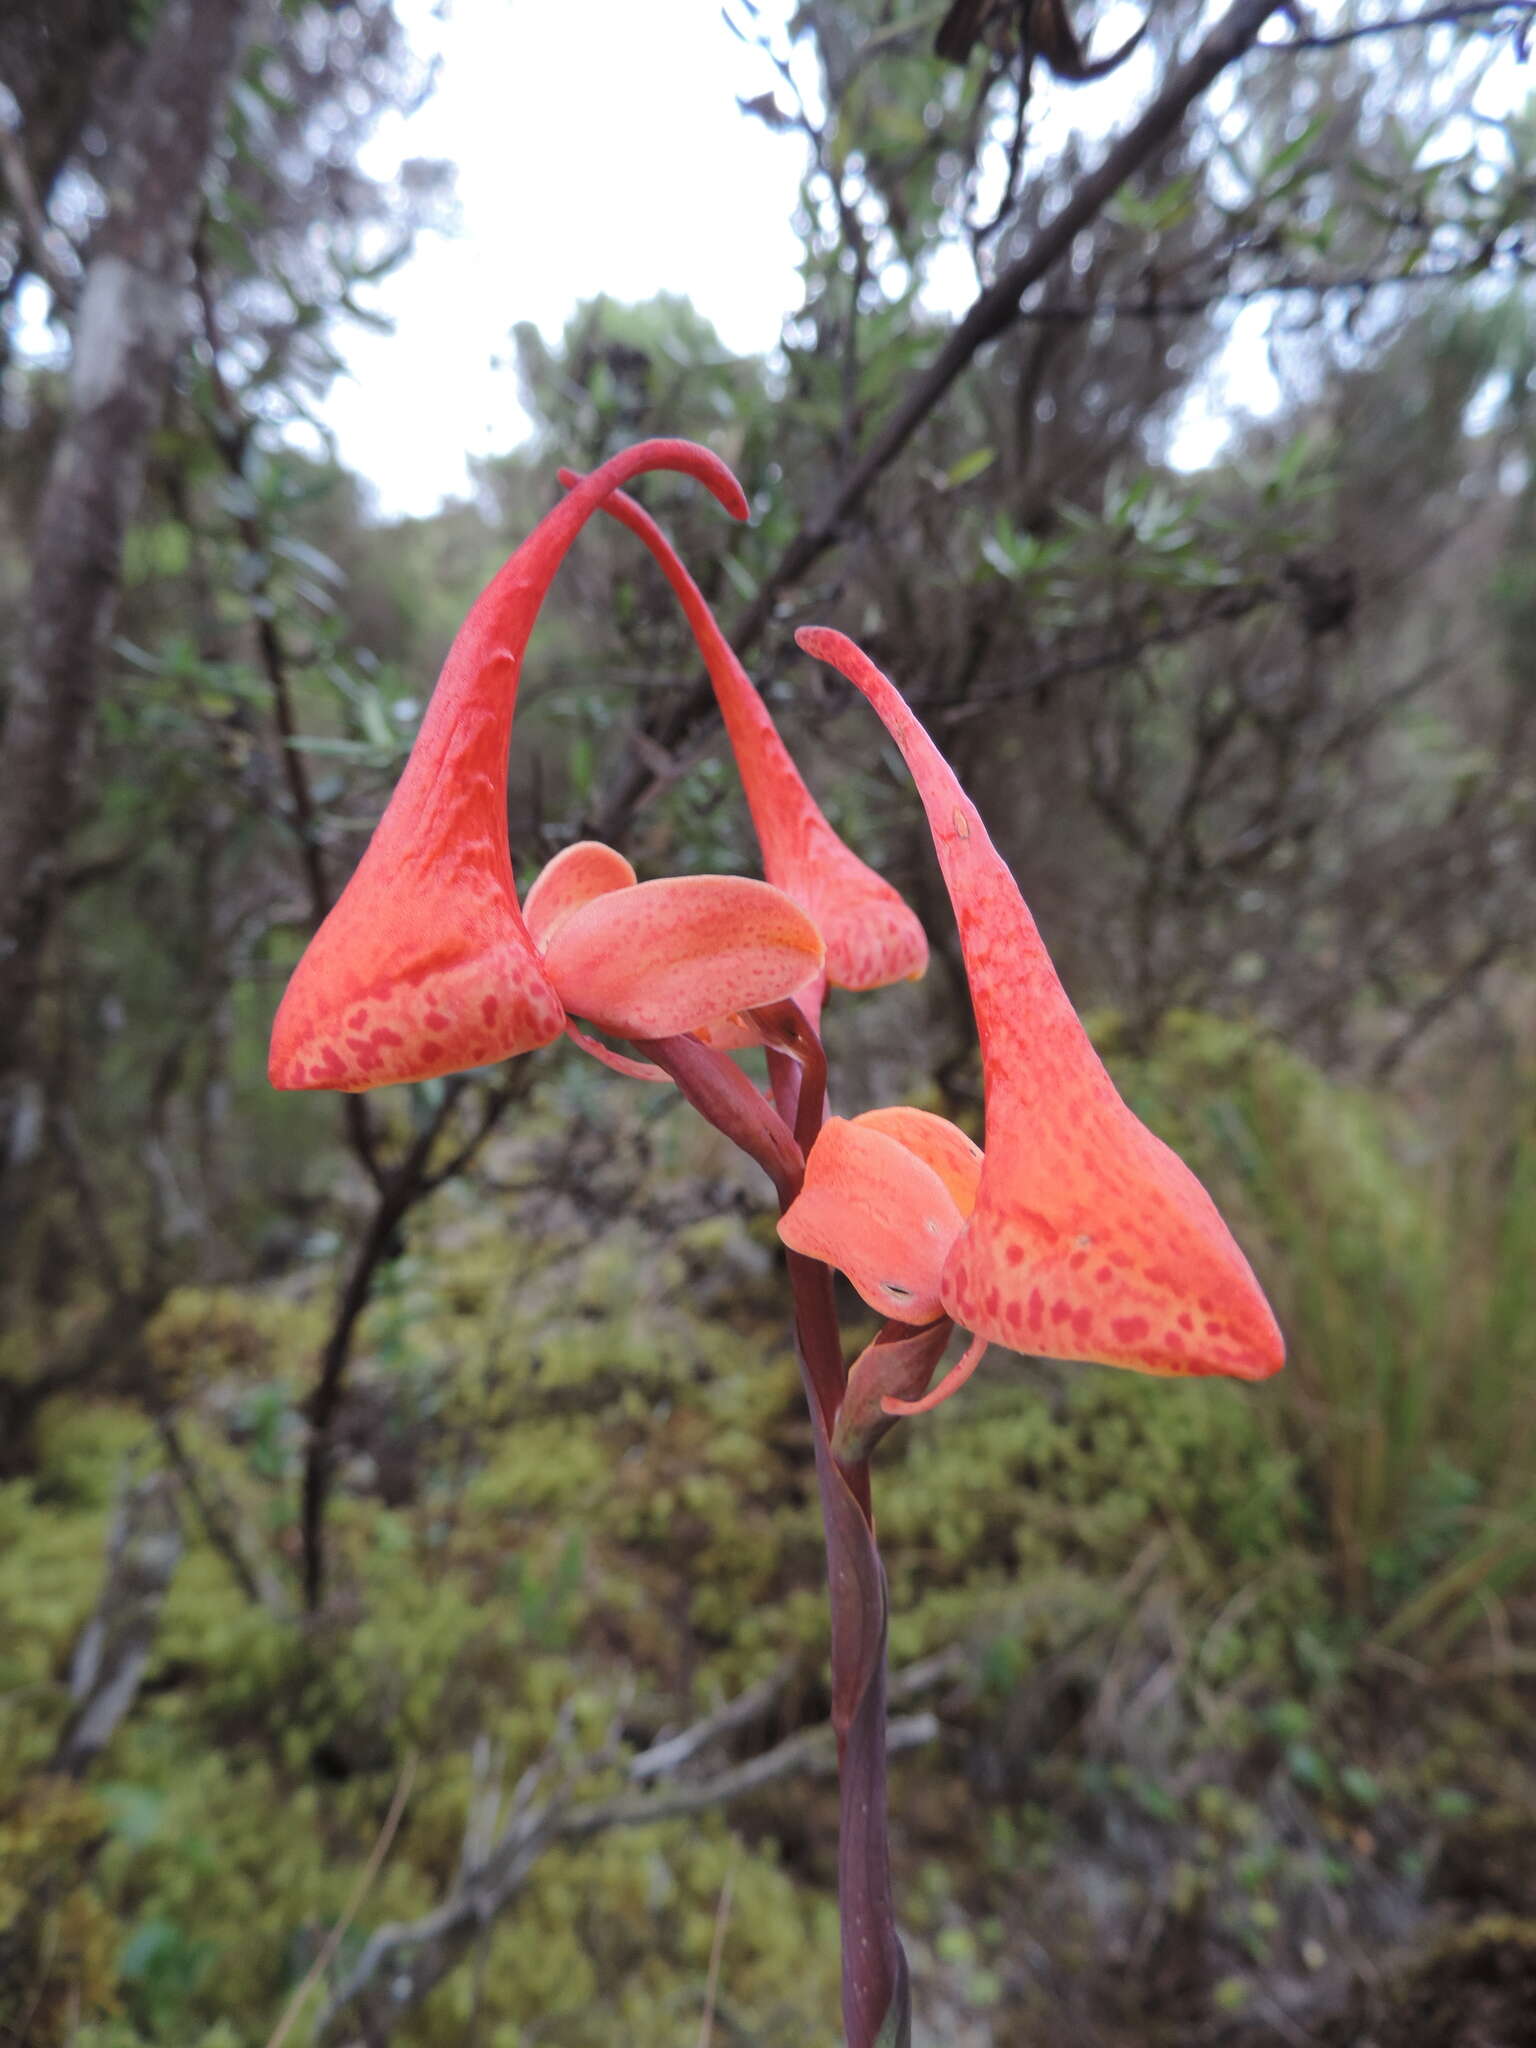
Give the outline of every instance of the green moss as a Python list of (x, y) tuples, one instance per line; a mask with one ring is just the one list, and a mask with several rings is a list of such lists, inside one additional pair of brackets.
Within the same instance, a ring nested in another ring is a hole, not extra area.
[[(124, 1469), (159, 1453), (154, 1431), (124, 1405), (66, 1401), (43, 1413), (32, 1474), (0, 1489), (1, 1872), (32, 1872), (8, 1955), (29, 1985), (50, 1942), (85, 1988), (76, 2048), (258, 2048), (350, 1893), (408, 1758), (416, 1771), (404, 1824), (348, 1942), (440, 1901), (458, 1868), (477, 1752), (509, 1788), (557, 1739), (562, 1759), (601, 1749), (618, 1721), (637, 1743), (770, 1672), (791, 1671), (775, 1728), (825, 1713), (826, 1605), (810, 1445), (768, 1219), (710, 1212), (683, 1223), (591, 1220), (530, 1198), (510, 1216), (452, 1199), (395, 1263), (362, 1325), (342, 1421), (325, 1616), (298, 1618), (294, 1510), (307, 1383), (328, 1299), (321, 1288), (184, 1290), (151, 1327), (150, 1349), (190, 1457), (291, 1602), (274, 1612), (244, 1599), (195, 1511), (139, 1701), (84, 1793), (36, 1790), (65, 1716), (69, 1652), (99, 1593), (109, 1511)], [(1454, 1416), (1392, 1409), (1389, 1441), (1359, 1434), (1386, 1396), (1413, 1391), (1426, 1353), (1403, 1348), (1446, 1257), (1434, 1188), (1404, 1172), (1402, 1127), (1277, 1049), (1227, 1025), (1177, 1019), (1159, 1050), (1120, 1074), (1141, 1108), (1194, 1156), (1286, 1307), (1294, 1367), (1270, 1389), (1169, 1383), (994, 1354), (961, 1399), (885, 1441), (875, 1479), (896, 1663), (961, 1645), (965, 1672), (944, 1698), (945, 1740), (895, 1768), (899, 1885), (921, 1983), (1010, 2039), (1052, 2038), (1061, 2016), (1008, 1960), (1044, 1941), (1059, 1978), (1096, 1982), (1106, 1914), (1167, 1931), (1169, 2039), (1210, 2016), (1213, 1985), (1259, 1983), (1318, 1894), (1347, 1901), (1437, 1836), (1447, 1795), (1526, 1811), (1507, 1783), (1527, 1730), (1516, 1704), (1483, 1687), (1416, 1704), (1417, 1750), (1353, 1676), (1365, 1627), (1391, 1627), (1405, 1596), (1433, 1600), (1402, 1640), (1410, 1652), (1517, 1566), (1464, 1495), (1403, 1486), (1428, 1472), (1413, 1433), (1427, 1415), (1460, 1459)], [(456, 2045), (474, 2008), (487, 2043), (671, 2044), (694, 2037), (726, 1873), (731, 1887), (719, 2035), (821, 2048), (837, 1998), (831, 1787), (789, 1781), (732, 1815), (606, 1836), (547, 1857), (477, 1952), (397, 2033), (403, 2048)], [(726, 1160), (670, 1116), (647, 1126), (649, 1198), (685, 1216)], [(1146, 1986), (1127, 1982), (1116, 2022), (1150, 2042)], [(572, 1797), (618, 1788), (608, 1764), (574, 1771)], [(512, 1146), (509, 1180), (550, 1134), (537, 1120)]]

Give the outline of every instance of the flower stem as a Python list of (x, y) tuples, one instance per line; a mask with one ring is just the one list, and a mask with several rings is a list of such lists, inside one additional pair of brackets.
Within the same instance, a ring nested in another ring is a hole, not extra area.
[[(831, 1625), (832, 1717), (838, 1744), (840, 1808), (839, 1867), (843, 2017), (847, 2048), (910, 2048), (910, 1998), (907, 1966), (895, 1924), (888, 1843), (886, 1748), (887, 1587), (874, 1533), (868, 1459), (840, 1461), (830, 1448), (847, 1383), (832, 1271), (821, 1263), (791, 1251), (787, 1255), (798, 1355), (810, 1413), (825, 1534)], [(649, 1042), (636, 1048), (667, 1070), (695, 1109), (770, 1173), (782, 1212), (799, 1192), (804, 1154), (821, 1123), (826, 1068), (819, 1040), (802, 1019), (787, 1018), (787, 1033), (768, 1054), (778, 1113), (729, 1060), (688, 1038)], [(802, 1026), (812, 1043), (794, 1043)]]
[(887, 1588), (873, 1529), (868, 1460), (844, 1465), (833, 1456), (821, 1392), (843, 1368), (830, 1269), (797, 1254), (789, 1254), (798, 1346), (813, 1427), (817, 1476), (823, 1511), (831, 1617), (832, 1716), (838, 1744), (840, 1804), (839, 1867), (843, 2016), (847, 2048), (906, 2048), (910, 2040), (910, 2003), (907, 1966), (895, 1924), (888, 1842), (886, 1751)]

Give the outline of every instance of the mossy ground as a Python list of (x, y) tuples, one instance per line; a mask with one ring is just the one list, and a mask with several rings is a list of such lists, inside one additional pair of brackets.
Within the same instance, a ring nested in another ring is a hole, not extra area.
[[(1182, 1019), (1155, 1061), (1121, 1068), (1127, 1091), (1216, 1184), (1282, 1302), (1295, 1370), (1266, 1389), (1160, 1383), (996, 1355), (960, 1401), (883, 1446), (876, 1476), (896, 1664), (958, 1652), (936, 1693), (943, 1736), (893, 1770), (897, 1879), (927, 2041), (951, 2044), (1279, 2042), (1343, 2021), (1382, 1958), (1469, 1921), (1455, 1981), (1503, 1983), (1527, 1940), (1536, 1803), (1528, 1741), (1530, 1559), (1506, 1534), (1536, 1476), (1513, 1431), (1529, 1388), (1498, 1379), (1499, 1432), (1441, 1384), (1475, 1368), (1476, 1303), (1441, 1284), (1462, 1256), (1440, 1184), (1405, 1167), (1401, 1128), (1246, 1034)], [(825, 1616), (810, 1452), (769, 1230), (751, 1184), (674, 1113), (615, 1091), (599, 1164), (563, 1175), (557, 1104), (532, 1117), (493, 1162), (523, 1193), (482, 1203), (452, 1191), (394, 1265), (366, 1324), (343, 1419), (327, 1610), (313, 1621), (247, 1599), (194, 1514), (137, 1705), (82, 1787), (48, 1774), (72, 1646), (99, 1592), (106, 1526), (123, 1473), (163, 1455), (154, 1422), (123, 1404), (70, 1399), (41, 1418), (30, 1471), (0, 1490), (0, 2017), (31, 2048), (259, 2048), (350, 1893), (409, 1758), (415, 1775), (400, 1832), (345, 1945), (439, 1901), (458, 1867), (477, 1754), (510, 1786), (557, 1736), (567, 1757), (642, 1742), (760, 1678), (789, 1674), (750, 1746), (825, 1715)], [(825, 1782), (789, 1780), (735, 1809), (553, 1850), (464, 1964), (390, 2037), (401, 2044), (668, 2048), (696, 2038), (722, 1895), (730, 1885), (716, 2039), (813, 2047), (836, 2039), (835, 1797)], [(325, 1318), (329, 1270), (173, 1297), (149, 1335), (160, 1386), (190, 1457), (278, 1580), (293, 1584), (302, 1403)], [(1422, 2011), (1442, 1994), (1404, 1963)], [(1504, 2042), (1490, 2018), (1466, 2048)], [(604, 1760), (583, 1790), (620, 1783)]]

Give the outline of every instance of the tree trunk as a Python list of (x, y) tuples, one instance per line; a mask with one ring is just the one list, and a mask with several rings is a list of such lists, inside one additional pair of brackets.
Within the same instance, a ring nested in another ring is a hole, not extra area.
[(150, 442), (160, 417), (183, 332), (188, 269), (203, 185), (252, 0), (165, 0), (116, 125), (115, 145), (102, 179), (109, 207), (86, 264), (75, 325), (65, 414), (46, 480), (34, 542), (32, 588), (0, 751), (0, 1098), (0, 1163), (13, 1157), (29, 1119), (18, 1116), (17, 1094), (41, 982), (42, 958), (56, 910), (62, 850), (74, 816), (118, 593), (124, 536), (140, 500)]

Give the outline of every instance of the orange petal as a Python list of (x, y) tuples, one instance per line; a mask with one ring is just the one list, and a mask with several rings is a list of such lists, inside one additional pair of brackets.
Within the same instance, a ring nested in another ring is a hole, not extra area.
[(670, 1085), (673, 1079), (665, 1070), (651, 1062), (642, 1061), (621, 1053), (605, 1045), (568, 1020), (565, 1028), (567, 1037), (583, 1051), (611, 1070), (633, 1079)]
[(542, 870), (530, 888), (522, 909), (525, 924), (540, 954), (544, 953), (555, 930), (572, 912), (601, 895), (637, 885), (636, 872), (625, 857), (598, 841), (580, 841), (562, 850)]
[(983, 1054), (987, 1144), (976, 1207), (944, 1267), (942, 1303), (954, 1320), (996, 1343), (1039, 1355), (1095, 1360), (1155, 1373), (1266, 1377), (1283, 1363), (1282, 1336), (1247, 1263), (1198, 1179), (1128, 1109), (1116, 1092), (1066, 996), (1016, 884), (951, 769), (890, 682), (841, 634), (815, 628), (796, 635), (805, 651), (832, 664), (864, 693), (895, 738), (915, 778), (955, 910)]
[(961, 1130), (946, 1119), (914, 1107), (896, 1106), (865, 1112), (854, 1120), (858, 1125), (879, 1131), (899, 1142), (930, 1166), (945, 1184), (962, 1217), (969, 1217), (974, 1207), (983, 1161), (983, 1151)]
[[(622, 492), (614, 492), (603, 508), (645, 542), (677, 595), (705, 660), (736, 760), (761, 850), (765, 877), (803, 907), (820, 928), (826, 943), (828, 978), (835, 985), (859, 991), (921, 977), (926, 968), (929, 948), (919, 921), (894, 888), (850, 850), (826, 820), (790, 756), (761, 697), (720, 630), (704, 597), (654, 520)], [(561, 482), (573, 482), (573, 472), (561, 470)]]
[(890, 1417), (910, 1416), (929, 1412), (949, 1399), (974, 1373), (989, 1346), (989, 1340), (983, 1335), (976, 1335), (961, 1357), (939, 1383), (919, 1398), (905, 1399), (893, 1394), (883, 1394), (881, 1401), (882, 1412)]
[(618, 1036), (657, 1039), (690, 1032), (727, 1014), (788, 996), (818, 970), (823, 950), (820, 935), (805, 913), (771, 885), (746, 878), (699, 876), (652, 881), (597, 897), (565, 918), (551, 938), (543, 963), (566, 1008)]
[(941, 1276), (947, 1256), (965, 1221), (940, 1174), (903, 1143), (862, 1120), (827, 1119), (811, 1149), (802, 1190), (779, 1221), (779, 1236), (790, 1249), (818, 1259), (844, 1273), (867, 1304), (888, 1317), (917, 1326), (932, 1321), (942, 1312)]
[(546, 591), (576, 533), (610, 490), (643, 471), (666, 467), (695, 476), (736, 516), (745, 516), (746, 504), (728, 469), (708, 451), (681, 441), (648, 441), (617, 455), (551, 510), (482, 593), (454, 641), (400, 782), (352, 879), (301, 958), (274, 1021), (268, 1073), (275, 1087), (359, 1090), (492, 1062), (550, 1042), (565, 1026), (559, 1000), (535, 953), (518, 908), (507, 839), (506, 804), (509, 740), (522, 657)]

